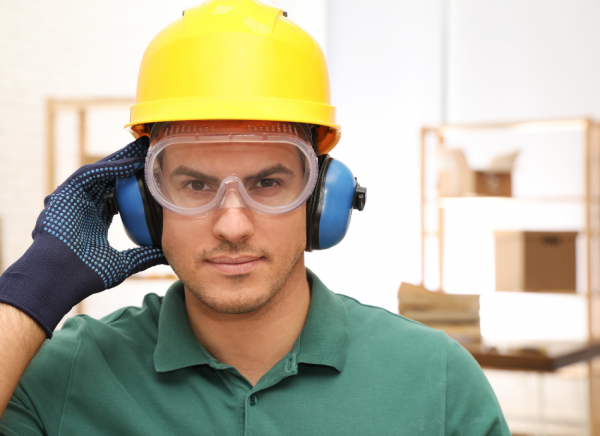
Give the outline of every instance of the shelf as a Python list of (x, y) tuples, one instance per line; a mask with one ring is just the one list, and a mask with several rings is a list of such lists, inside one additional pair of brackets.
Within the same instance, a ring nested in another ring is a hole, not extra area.
[[(550, 204), (559, 204), (563, 203), (576, 204), (585, 204), (587, 200), (585, 196), (546, 197), (506, 197), (484, 196), (471, 196), (467, 197), (429, 197), (425, 198), (425, 203), (435, 203), (440, 202), (442, 207), (447, 203), (471, 203), (475, 202), (480, 203), (484, 202), (493, 203), (527, 203)], [(590, 197), (590, 202), (596, 202), (600, 203), (600, 196)]]
[[(427, 230), (422, 234), (426, 237), (438, 237), (440, 233), (439, 231), (431, 230)], [(584, 236), (588, 234), (584, 230), (572, 229), (568, 229), (566, 230), (559, 230), (562, 231), (572, 232), (576, 232), (580, 235)], [(594, 232), (590, 232), (590, 236), (594, 237), (599, 236), (600, 236), (600, 231), (592, 231)], [(530, 230), (533, 231), (557, 231), (554, 229), (550, 230)], [(513, 229), (508, 231), (523, 231), (522, 229), (517, 230)], [(503, 230), (498, 230), (501, 231), (507, 231), (506, 229), (501, 229)], [(527, 231), (529, 230), (524, 230)]]
[[(550, 291), (528, 291), (516, 290), (512, 291), (500, 290), (491, 290), (476, 292), (470, 292), (466, 293), (462, 292), (453, 292), (441, 291), (438, 289), (430, 289), (431, 292), (438, 292), (451, 295), (489, 295), (493, 294), (504, 295), (524, 295), (531, 296), (536, 295), (540, 297), (540, 298), (550, 296), (565, 296), (569, 298), (586, 300), (589, 293), (585, 290), (574, 292)], [(600, 290), (590, 292), (595, 296), (600, 296)]]
[(555, 120), (543, 120), (521, 121), (496, 123), (474, 124), (450, 125), (444, 125), (436, 127), (424, 127), (423, 130), (444, 134), (451, 131), (472, 130), (509, 130), (532, 133), (542, 132), (565, 131), (581, 131), (589, 128), (593, 121), (588, 119), (557, 119)]
[(547, 342), (530, 344), (526, 346), (520, 345), (516, 347), (510, 347), (510, 345), (498, 346), (479, 344), (462, 344), (472, 355), (479, 364), (484, 368), (509, 370), (532, 371), (551, 372), (568, 365), (589, 360), (600, 355), (600, 341), (591, 341), (589, 342)]

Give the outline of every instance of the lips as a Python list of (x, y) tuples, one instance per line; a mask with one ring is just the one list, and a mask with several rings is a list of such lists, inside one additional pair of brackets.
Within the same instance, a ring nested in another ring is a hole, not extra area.
[(230, 275), (247, 274), (256, 268), (265, 260), (264, 257), (248, 256), (228, 257), (230, 256), (221, 256), (205, 260), (206, 265), (224, 274)]

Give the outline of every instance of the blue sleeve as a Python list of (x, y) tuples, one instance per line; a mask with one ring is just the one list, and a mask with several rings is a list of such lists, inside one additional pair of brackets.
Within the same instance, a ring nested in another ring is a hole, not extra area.
[(511, 436), (510, 432), (497, 399), (488, 381), (479, 365), (469, 353), (455, 341), (447, 337), (446, 395), (446, 419), (445, 436), (452, 436), (466, 435), (473, 436)]

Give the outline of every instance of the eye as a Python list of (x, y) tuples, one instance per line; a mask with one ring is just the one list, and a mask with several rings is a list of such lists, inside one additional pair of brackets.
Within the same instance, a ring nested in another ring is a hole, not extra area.
[(257, 188), (268, 188), (276, 186), (279, 184), (275, 179), (267, 178), (266, 179), (262, 179), (257, 182), (256, 185)]
[(185, 185), (186, 187), (195, 191), (200, 191), (208, 189), (208, 185), (205, 183), (201, 181), (195, 180), (196, 181), (191, 181), (189, 182)]

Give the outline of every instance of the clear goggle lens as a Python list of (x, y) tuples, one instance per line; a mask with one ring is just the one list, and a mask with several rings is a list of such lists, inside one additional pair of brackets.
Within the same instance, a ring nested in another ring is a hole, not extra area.
[[(293, 123), (271, 123), (258, 122), (261, 129), (253, 122), (228, 122), (207, 122), (161, 123), (162, 134), (158, 134), (152, 144), (146, 162), (146, 180), (151, 194), (164, 207), (174, 212), (185, 215), (202, 216), (220, 208), (249, 208), (262, 213), (275, 214), (286, 213), (300, 206), (311, 194), (317, 179), (317, 159), (311, 148)], [(286, 126), (285, 133), (281, 128), (282, 124)]]

